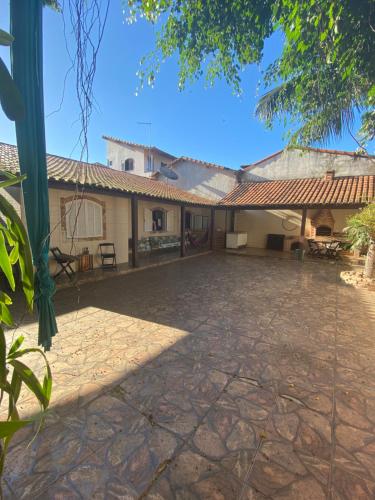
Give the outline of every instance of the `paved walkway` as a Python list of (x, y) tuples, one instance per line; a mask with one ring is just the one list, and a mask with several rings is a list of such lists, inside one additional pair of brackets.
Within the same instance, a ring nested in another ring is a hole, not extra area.
[[(271, 498), (304, 499), (369, 499), (375, 497), (375, 306), (374, 293), (356, 290), (339, 283), (337, 266), (327, 262), (307, 263), (221, 254), (205, 256), (83, 286), (80, 290), (60, 290), (55, 297), (60, 331), (49, 356), (55, 380), (53, 405), (45, 426), (27, 448), (33, 432), (28, 428), (15, 441), (7, 459), (5, 496), (17, 498), (69, 499), (188, 499), (243, 500)], [(36, 323), (30, 322), (19, 329), (27, 334), (29, 344), (35, 341)], [(27, 398), (20, 409), (25, 416), (36, 408)]]

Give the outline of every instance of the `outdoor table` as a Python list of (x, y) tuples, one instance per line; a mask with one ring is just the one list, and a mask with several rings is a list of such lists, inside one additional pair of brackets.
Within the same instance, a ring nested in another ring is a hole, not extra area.
[(333, 239), (329, 240), (315, 240), (318, 245), (324, 248), (322, 254), (326, 256), (328, 257), (326, 258), (336, 258), (337, 252), (337, 251), (339, 247), (338, 243), (342, 243), (338, 240), (334, 240)]

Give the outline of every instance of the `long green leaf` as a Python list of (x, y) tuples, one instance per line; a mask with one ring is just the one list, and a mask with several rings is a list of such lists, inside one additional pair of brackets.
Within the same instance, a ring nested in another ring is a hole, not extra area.
[(12, 35), (5, 31), (1, 29), (0, 30), (0, 45), (6, 46), (10, 46), (14, 40), (14, 38)]
[(0, 302), (2, 302), (7, 305), (11, 305), (13, 302), (10, 296), (4, 292), (0, 291)]
[(0, 382), (3, 386), (5, 384), (6, 380), (7, 371), (6, 366), (6, 341), (3, 329), (0, 326)]
[(22, 384), (22, 380), (18, 373), (14, 369), (10, 386), (9, 401), (9, 405), (8, 414), (11, 419), (18, 418), (18, 412), (16, 406), (20, 393)]
[(11, 265), (15, 265), (18, 260), (19, 256), (19, 247), (18, 242), (15, 242), (15, 244), (12, 250), (11, 249), (10, 258)]
[(29, 420), (17, 420), (15, 421), (1, 421), (0, 424), (0, 438), (3, 439), (7, 437), (11, 436), (16, 432), (27, 425), (33, 421)]
[(0, 211), (5, 217), (9, 218), (12, 222), (11, 228), (14, 234), (18, 236), (19, 246), (19, 263), (21, 274), (21, 279), (24, 293), (29, 309), (32, 310), (34, 293), (33, 289), (34, 273), (30, 248), (27, 234), (22, 222), (14, 208), (4, 197), (0, 195)]
[[(0, 189), (3, 188), (9, 187), (19, 183), (25, 179), (26, 179), (26, 174), (25, 174), (21, 176), (16, 176), (12, 174), (10, 178), (8, 174), (6, 177), (8, 177), (8, 180), (0, 182)], [(0, 171), (0, 175), (1, 177), (4, 176), (4, 171)]]
[(0, 309), (1, 321), (7, 325), (8, 326), (13, 326), (14, 324), (13, 318), (8, 307), (5, 303), (0, 302)]
[(9, 363), (13, 367), (30, 390), (37, 398), (41, 404), (44, 410), (48, 407), (49, 401), (45, 396), (43, 388), (36, 377), (32, 370), (21, 362), (16, 360), (10, 360)]
[(17, 351), (22, 344), (24, 340), (24, 336), (21, 335), (15, 340), (10, 348), (8, 353), (8, 357), (12, 357), (10, 356)]
[(15, 282), (12, 268), (5, 242), (3, 231), (0, 230), (0, 266), (6, 277), (10, 286), (13, 291), (15, 290)]
[(4, 233), (4, 235), (6, 238), (9, 246), (13, 247), (18, 240), (18, 239), (17, 235), (14, 235), (9, 223), (8, 222), (9, 219), (7, 217), (7, 227), (1, 226), (1, 228)]
[(6, 116), (13, 121), (23, 119), (25, 114), (25, 108), (22, 96), (9, 71), (3, 60), (0, 58), (0, 103)]
[(43, 381), (43, 388), (44, 394), (47, 400), (50, 401), (51, 394), (52, 390), (52, 375), (49, 363), (47, 358), (45, 354), (41, 349), (37, 348), (26, 348), (28, 349), (17, 350), (13, 352), (9, 352), (7, 357), (8, 361), (16, 359), (24, 356), (30, 353), (39, 353), (44, 358), (46, 370), (46, 374)]

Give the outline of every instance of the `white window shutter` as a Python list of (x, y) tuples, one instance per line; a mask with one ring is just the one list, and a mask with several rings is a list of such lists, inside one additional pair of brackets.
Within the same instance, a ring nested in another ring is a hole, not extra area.
[(152, 232), (153, 225), (152, 222), (152, 210), (145, 208), (144, 211), (144, 231), (147, 232)]
[(174, 210), (171, 210), (167, 212), (167, 232), (173, 232), (175, 228), (175, 214)]
[(103, 237), (103, 218), (102, 207), (100, 204), (84, 199), (78, 199), (71, 202), (66, 203), (65, 207), (66, 213), (66, 232), (68, 238), (72, 238)]
[(99, 237), (103, 236), (103, 220), (102, 213), (103, 211), (101, 206), (95, 203), (94, 206), (94, 235)]
[(73, 202), (69, 202), (65, 204), (65, 211), (66, 227), (67, 237), (71, 239), (72, 235), (74, 227), (75, 213), (75, 205)]

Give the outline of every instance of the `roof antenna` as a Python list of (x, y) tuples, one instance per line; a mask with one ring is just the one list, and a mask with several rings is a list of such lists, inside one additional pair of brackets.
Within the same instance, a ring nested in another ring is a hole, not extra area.
[(138, 125), (147, 126), (149, 127), (149, 149), (151, 149), (151, 132), (152, 122), (147, 122), (137, 121), (137, 123)]

